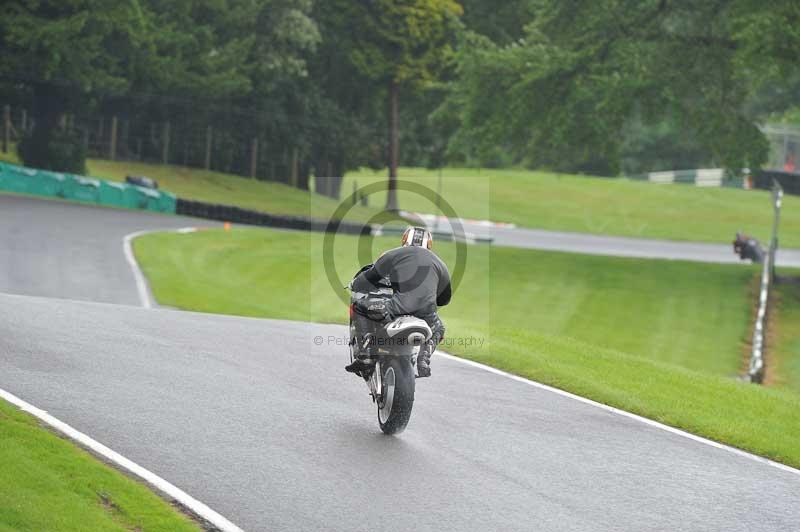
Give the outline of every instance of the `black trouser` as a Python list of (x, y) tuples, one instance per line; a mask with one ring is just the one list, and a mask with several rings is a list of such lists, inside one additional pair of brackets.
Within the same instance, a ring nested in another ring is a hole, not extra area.
[(443, 340), (446, 329), (437, 312), (434, 312), (425, 316), (417, 316), (426, 321), (426, 322), (431, 328), (432, 332), (431, 338), (426, 345), (425, 356), (426, 354), (428, 359), (433, 353), (438, 345)]

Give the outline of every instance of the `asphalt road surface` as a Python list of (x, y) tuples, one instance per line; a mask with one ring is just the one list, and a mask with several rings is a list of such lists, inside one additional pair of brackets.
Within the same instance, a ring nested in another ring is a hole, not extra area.
[[(733, 531), (796, 531), (800, 522), (800, 476), (544, 390), (441, 357), (434, 359), (434, 377), (418, 383), (414, 413), (407, 431), (396, 438), (381, 435), (364, 383), (341, 370), (347, 359), (344, 327), (230, 317), (80, 301), (2, 294), (0, 304), (0, 387), (35, 405), (168, 480), (247, 530), (468, 530), (637, 531), (652, 530)], [(61, 238), (46, 237), (51, 249), (28, 257), (53, 257), (54, 265), (68, 277), (77, 256), (71, 250), (90, 248), (84, 239), (116, 239), (94, 257), (108, 264), (122, 250), (120, 235), (169, 222), (171, 218), (113, 210), (73, 207), (95, 233), (63, 230)], [(18, 224), (17, 241), (38, 240), (58, 218), (32, 213), (27, 224)], [(16, 293), (32, 286), (42, 296), (41, 280), (33, 277), (50, 271), (33, 268), (15, 270)], [(90, 269), (97, 277), (116, 271), (100, 264)], [(51, 297), (73, 297), (53, 283)], [(9, 258), (7, 243), (2, 264), (22, 264)], [(60, 204), (42, 203), (41, 209), (61, 209)], [(91, 260), (78, 257), (82, 269)]]
[(214, 224), (204, 220), (160, 214), (105, 208), (74, 203), (0, 194), (0, 292), (135, 305), (140, 304), (130, 265), (125, 260), (122, 244), (124, 235), (140, 230), (166, 229), (190, 226), (209, 226)]
[[(661, 240), (550, 231), (518, 228), (493, 228), (492, 233), (495, 245), (590, 254), (655, 259), (667, 259), (717, 263), (743, 263), (732, 249), (732, 244), (723, 244)], [(800, 267), (800, 250), (779, 248), (776, 257), (776, 264), (780, 267)]]
[[(716, 263), (739, 263), (744, 262), (733, 252), (731, 243), (715, 243), (663, 240), (554, 231), (513, 227), (492, 226), (464, 221), (462, 227), (465, 233), (480, 238), (490, 238), (494, 245), (502, 246), (601, 255), (641, 258), (681, 260)], [(800, 249), (783, 249), (779, 247), (776, 258), (777, 266), (799, 268), (800, 264)], [(449, 224), (444, 220), (437, 228), (442, 231), (453, 232)], [(734, 229), (731, 234), (731, 242), (735, 234)]]

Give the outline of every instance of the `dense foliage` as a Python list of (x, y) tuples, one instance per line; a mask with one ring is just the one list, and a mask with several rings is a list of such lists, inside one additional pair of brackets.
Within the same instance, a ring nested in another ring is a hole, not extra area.
[[(183, 164), (201, 164), (206, 127), (214, 127), (214, 168), (247, 175), (252, 139), (259, 139), (258, 176), (308, 187), (310, 175), (333, 176), (359, 166), (389, 167), (392, 176), (398, 164), (435, 167), (450, 163), (487, 166), (521, 165), (609, 175), (715, 164), (729, 168), (758, 167), (766, 158), (767, 144), (757, 125), (768, 116), (795, 116), (800, 97), (797, 89), (800, 76), (800, 7), (794, 0), (721, 0), (705, 2), (686, 0), (417, 0), (132, 0), (113, 3), (96, 0), (9, 0), (0, 7), (0, 98), (30, 109), (37, 125), (21, 148), (23, 159), (38, 166), (61, 167), (66, 149), (80, 140), (81, 132), (64, 131), (65, 115), (121, 116), (121, 136), (183, 138)], [(137, 151), (157, 153), (156, 140)], [(82, 157), (80, 149), (69, 149), (73, 159)]]

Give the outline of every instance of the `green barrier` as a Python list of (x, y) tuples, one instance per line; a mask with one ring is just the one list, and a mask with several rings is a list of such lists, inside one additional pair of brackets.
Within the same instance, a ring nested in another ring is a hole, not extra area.
[(162, 191), (160, 193), (159, 210), (162, 212), (170, 212), (175, 213), (177, 208), (177, 199), (175, 195), (171, 193)]
[(19, 193), (34, 193), (35, 188), (33, 184), (37, 171), (21, 167), (10, 166), (8, 170), (9, 177), (8, 182), (8, 190)]
[(123, 202), (125, 207), (133, 209), (142, 209), (146, 208), (146, 198), (141, 194), (136, 186), (126, 185), (126, 186), (123, 192)]
[(161, 193), (155, 190), (143, 187), (135, 186), (141, 195), (142, 199), (142, 208), (148, 210), (160, 212), (160, 203)]
[(117, 207), (127, 207), (125, 199), (126, 189), (129, 188), (127, 185), (120, 183), (104, 181), (100, 181), (99, 198), (99, 203), (105, 205), (109, 205)]
[(70, 175), (65, 188), (65, 198), (85, 202), (98, 203), (99, 199), (99, 195), (100, 181), (96, 179), (87, 178), (79, 176)]
[(42, 170), (36, 170), (6, 163), (0, 163), (0, 191), (5, 191), (51, 197), (60, 197), (66, 199), (124, 208), (148, 210), (158, 212), (176, 213), (177, 199), (173, 194), (143, 187), (86, 177)]
[(64, 174), (44, 171), (39, 171), (35, 177), (34, 182), (35, 194), (52, 197), (64, 197), (64, 191), (65, 183), (67, 178)]

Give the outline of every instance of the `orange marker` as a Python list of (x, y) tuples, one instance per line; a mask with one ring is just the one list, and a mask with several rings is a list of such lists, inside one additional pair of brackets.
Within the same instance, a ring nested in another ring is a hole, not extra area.
[(224, 225), (224, 230), (226, 231), (230, 231), (231, 227), (231, 223), (229, 222), (225, 222)]

